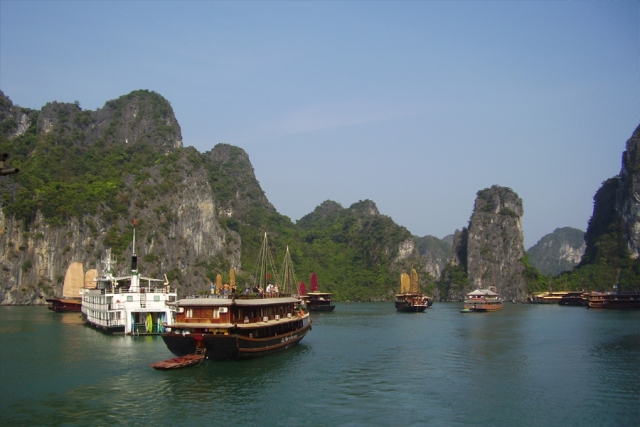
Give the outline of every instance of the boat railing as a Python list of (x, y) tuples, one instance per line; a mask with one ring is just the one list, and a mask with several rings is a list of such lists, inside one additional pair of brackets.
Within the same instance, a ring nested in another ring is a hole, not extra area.
[(277, 293), (274, 292), (270, 293), (257, 294), (252, 292), (250, 293), (246, 293), (242, 292), (242, 293), (215, 294), (193, 295), (188, 295), (183, 298), (186, 299), (212, 299), (210, 298), (219, 299), (258, 299), (290, 297), (297, 298), (300, 296), (296, 294), (287, 294), (279, 292)]
[(233, 297), (233, 295), (229, 294), (230, 295), (218, 294), (206, 294), (204, 295), (188, 295), (183, 298), (186, 299), (207, 299), (211, 298), (220, 299), (229, 299)]
[(145, 323), (134, 323), (132, 329), (132, 334), (143, 334), (148, 333), (154, 334), (165, 333), (165, 327), (162, 325), (158, 325), (154, 323), (149, 330)]
[(88, 315), (87, 318), (90, 322), (96, 325), (106, 327), (120, 326), (124, 326), (125, 324), (125, 320), (123, 319), (103, 319), (96, 316), (90, 315)]
[(128, 288), (120, 287), (104, 289), (99, 289), (101, 294), (133, 294), (144, 293), (161, 294), (165, 294), (176, 293), (176, 289), (172, 290), (168, 287), (143, 287), (139, 288), (139, 291), (132, 291)]

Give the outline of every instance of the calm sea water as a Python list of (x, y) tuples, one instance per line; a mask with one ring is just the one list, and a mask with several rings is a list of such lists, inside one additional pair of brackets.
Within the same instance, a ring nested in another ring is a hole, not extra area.
[(461, 304), (437, 303), (425, 313), (397, 313), (392, 303), (338, 303), (335, 312), (313, 314), (313, 329), (298, 347), (277, 355), (241, 362), (210, 362), (176, 371), (156, 371), (147, 365), (172, 357), (160, 338), (109, 336), (82, 325), (79, 314), (55, 314), (42, 307), (0, 307), (0, 425), (137, 425), (332, 426), (640, 426), (640, 311), (598, 311), (575, 306), (507, 304), (502, 312), (460, 314)]

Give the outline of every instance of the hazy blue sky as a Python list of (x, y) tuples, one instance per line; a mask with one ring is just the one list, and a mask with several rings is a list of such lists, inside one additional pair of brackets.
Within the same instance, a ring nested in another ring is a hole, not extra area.
[(233, 144), (246, 150), (262, 187), (277, 210), (295, 221), (330, 199), (346, 207), (363, 199), (373, 199), (380, 211), (418, 236), (431, 235), (441, 238), (468, 224), (477, 191), (495, 184), (512, 188), (523, 199), (525, 248), (556, 228), (568, 226), (585, 230), (592, 211), (593, 196), (603, 181), (619, 173), (625, 143), (640, 122), (639, 1), (522, 1), (298, 2), (8, 1), (0, 0), (0, 88), (16, 105), (40, 110), (48, 101), (80, 102), (82, 109), (96, 110), (111, 100), (138, 89), (155, 90), (170, 102), (182, 129), (183, 143), (205, 153), (219, 143)]

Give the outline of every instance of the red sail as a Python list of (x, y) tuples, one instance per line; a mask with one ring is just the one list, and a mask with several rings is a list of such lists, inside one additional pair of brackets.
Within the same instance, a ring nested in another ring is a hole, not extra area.
[(310, 291), (313, 292), (317, 292), (319, 288), (318, 283), (318, 281), (316, 273), (311, 273), (310, 284)]
[(307, 294), (306, 290), (306, 286), (304, 282), (300, 282), (298, 286), (298, 291), (299, 295), (305, 295)]

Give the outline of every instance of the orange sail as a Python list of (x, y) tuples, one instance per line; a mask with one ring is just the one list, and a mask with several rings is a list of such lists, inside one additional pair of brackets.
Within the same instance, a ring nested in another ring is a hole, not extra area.
[(410, 291), (410, 279), (409, 275), (403, 272), (401, 275), (401, 284), (400, 293), (404, 294), (405, 293), (409, 293)]

